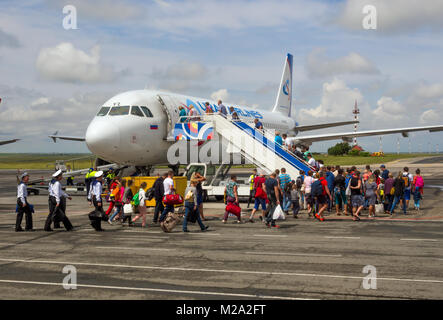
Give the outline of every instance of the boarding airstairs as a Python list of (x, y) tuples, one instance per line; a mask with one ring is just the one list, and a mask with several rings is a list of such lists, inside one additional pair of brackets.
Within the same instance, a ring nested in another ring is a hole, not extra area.
[[(235, 121), (216, 114), (211, 115), (201, 115), (198, 122), (185, 124), (177, 124), (176, 128), (187, 125), (194, 127), (194, 134), (186, 134), (185, 140), (206, 140), (208, 136), (211, 136), (211, 132), (208, 133), (208, 128), (213, 129), (213, 133), (217, 133), (227, 141), (230, 147), (230, 151), (234, 153), (238, 152), (242, 155), (249, 161), (269, 173), (273, 172), (275, 169), (286, 168), (287, 173), (294, 178), (298, 176), (300, 170), (306, 171), (313, 170), (305, 161), (274, 142), (274, 138), (271, 132), (255, 129), (248, 124), (242, 121)], [(183, 139), (184, 135), (177, 130), (174, 134), (177, 140)]]

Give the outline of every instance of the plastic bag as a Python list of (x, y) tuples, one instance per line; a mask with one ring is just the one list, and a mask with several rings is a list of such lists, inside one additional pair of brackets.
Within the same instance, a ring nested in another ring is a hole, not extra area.
[(273, 220), (285, 220), (285, 216), (284, 212), (279, 204), (275, 209), (273, 215)]

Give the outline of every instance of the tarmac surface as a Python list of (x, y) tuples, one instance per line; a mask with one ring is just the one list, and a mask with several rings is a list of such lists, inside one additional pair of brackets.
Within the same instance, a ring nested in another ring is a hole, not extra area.
[[(399, 214), (392, 220), (383, 214), (374, 219), (368, 219), (365, 211), (361, 222), (354, 222), (348, 217), (329, 214), (324, 223), (313, 220), (303, 210), (297, 220), (288, 215), (286, 221), (279, 221), (280, 229), (269, 229), (256, 218), (256, 222), (239, 224), (231, 216), (227, 224), (222, 224), (223, 204), (215, 202), (205, 203), (206, 224), (210, 226), (209, 232), (201, 232), (197, 225), (189, 225), (190, 234), (181, 232), (181, 224), (168, 234), (151, 222), (152, 214), (148, 215), (148, 226), (144, 228), (102, 223), (105, 232), (93, 232), (86, 215), (91, 209), (83, 196), (76, 196), (68, 202), (67, 213), (75, 228), (72, 233), (61, 229), (50, 233), (42, 231), (47, 212), (47, 195), (31, 196), (29, 201), (35, 205), (34, 232), (14, 232), (15, 186), (8, 185), (15, 179), (13, 172), (2, 171), (0, 175), (0, 299), (7, 299), (198, 299), (443, 299), (443, 214), (440, 204), (442, 192), (439, 188), (426, 188), (424, 206), (420, 214), (411, 209), (406, 216)], [(63, 289), (63, 279), (68, 275), (62, 271), (68, 265), (75, 267), (77, 272), (77, 290)], [(441, 165), (435, 163), (423, 169), (428, 176), (425, 180), (438, 184), (442, 175)], [(372, 266), (369, 275), (363, 271), (366, 266)], [(244, 218), (249, 217), (249, 211), (244, 210)], [(367, 284), (377, 287), (368, 290)]]

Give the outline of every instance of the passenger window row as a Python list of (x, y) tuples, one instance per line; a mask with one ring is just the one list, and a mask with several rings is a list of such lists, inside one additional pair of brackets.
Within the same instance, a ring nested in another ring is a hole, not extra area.
[(153, 115), (149, 108), (145, 106), (135, 106), (129, 107), (131, 106), (119, 106), (109, 107), (103, 106), (99, 111), (96, 116), (105, 116), (107, 115), (112, 116), (116, 116), (129, 115), (129, 113), (132, 115), (142, 117), (146, 116), (151, 118), (154, 116)]

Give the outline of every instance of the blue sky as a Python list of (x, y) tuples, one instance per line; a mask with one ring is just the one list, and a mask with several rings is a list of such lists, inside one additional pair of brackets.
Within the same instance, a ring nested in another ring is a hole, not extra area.
[[(301, 125), (353, 119), (351, 112), (356, 98), (362, 111), (360, 129), (374, 129), (443, 124), (443, 21), (443, 4), (439, 1), (419, 1), (408, 0), (278, 1), (216, 0), (172, 1), (74, 0), (66, 1), (46, 0), (0, 1), (0, 96), (3, 100), (0, 106), (1, 125), (0, 139), (23, 138), (20, 143), (1, 147), (1, 152), (88, 152), (82, 143), (66, 142), (54, 144), (45, 136), (57, 130), (62, 134), (83, 136), (89, 122), (102, 102), (120, 92), (148, 87), (204, 97), (219, 93), (227, 101), (268, 109), (273, 106), (286, 52), (294, 54), (294, 116)], [(434, 150), (443, 133), (415, 133), (410, 135), (413, 151), (427, 151), (429, 142)], [(63, 7), (69, 3), (77, 9), (78, 30), (66, 30), (62, 27)], [(362, 7), (371, 3), (377, 10), (377, 30), (362, 29)], [(379, 139), (374, 137), (360, 139), (359, 143), (367, 150), (378, 151)], [(396, 151), (397, 135), (383, 137), (384, 151)], [(324, 150), (334, 142), (313, 144), (313, 150)], [(401, 151), (408, 151), (408, 139), (401, 138)], [(350, 126), (325, 131), (334, 132), (353, 130)]]

